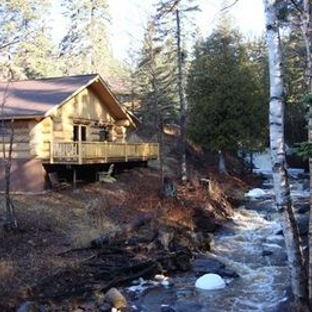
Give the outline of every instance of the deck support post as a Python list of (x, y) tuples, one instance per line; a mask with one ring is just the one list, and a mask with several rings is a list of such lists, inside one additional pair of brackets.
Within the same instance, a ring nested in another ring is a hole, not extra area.
[(83, 160), (82, 153), (82, 143), (79, 139), (78, 144), (78, 163), (81, 164), (82, 164), (82, 158)]
[(53, 142), (50, 142), (50, 163), (53, 164), (54, 163), (53, 154), (54, 154), (53, 147)]
[(108, 160), (108, 147), (107, 142), (104, 142), (105, 147), (104, 152), (104, 158), (106, 164)]
[(73, 188), (76, 189), (77, 183), (77, 170), (75, 166), (74, 165), (73, 172)]
[(128, 147), (126, 143), (124, 145), (124, 152), (125, 158), (125, 162), (128, 162)]
[(50, 163), (53, 164), (54, 162), (54, 145), (53, 138), (52, 136), (50, 143)]

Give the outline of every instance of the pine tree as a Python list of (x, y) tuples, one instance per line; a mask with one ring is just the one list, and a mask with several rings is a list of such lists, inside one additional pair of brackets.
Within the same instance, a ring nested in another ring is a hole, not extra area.
[(264, 97), (265, 95), (262, 75), (254, 75), (254, 68), (260, 65), (250, 61), (246, 46), (242, 41), (242, 37), (238, 31), (231, 29), (229, 20), (223, 18), (210, 37), (197, 43), (195, 48), (194, 59), (191, 64), (187, 88), (189, 105), (189, 118), (188, 127), (190, 138), (195, 142), (207, 149), (219, 151), (221, 156), (224, 152), (248, 151), (259, 148), (265, 142), (266, 134), (266, 110)]
[(176, 69), (172, 59), (172, 51), (173, 45), (169, 38), (162, 44), (158, 41), (159, 35), (152, 19), (148, 24), (145, 35), (138, 68), (137, 73), (137, 81), (139, 82), (140, 104), (140, 110), (136, 112), (144, 124), (145, 132), (149, 132), (149, 135), (156, 134), (160, 145), (160, 162), (162, 177), (164, 176), (164, 166), (163, 151), (164, 147), (163, 128), (164, 124), (169, 123), (176, 123), (178, 116), (175, 94), (175, 73)]
[[(141, 104), (140, 111), (137, 112), (147, 128), (149, 128), (151, 133), (155, 133), (158, 131), (160, 124), (169, 123), (176, 123), (178, 119), (178, 115), (175, 91), (176, 93), (175, 84), (176, 70), (172, 58), (172, 52), (173, 46), (170, 40), (166, 40), (164, 45), (160, 43), (157, 39), (159, 35), (152, 21), (148, 25), (144, 38), (143, 47), (141, 52), (137, 74), (137, 78), (140, 84)], [(157, 110), (155, 110), (155, 106), (157, 106)], [(158, 112), (159, 116), (154, 112)]]
[(187, 13), (198, 10), (198, 5), (192, 6), (191, 5), (195, 0), (181, 1), (183, 0), (169, 0), (160, 2), (157, 9), (158, 13), (155, 20), (161, 25), (165, 25), (166, 28), (162, 31), (165, 36), (171, 36), (175, 39), (176, 47), (177, 89), (177, 93), (178, 97), (180, 114), (179, 118), (180, 134), (180, 163), (181, 165), (180, 170), (181, 182), (187, 181), (186, 145), (186, 115), (187, 107), (185, 87), (186, 83), (186, 63), (187, 55), (185, 46), (186, 33), (182, 23), (185, 21), (185, 13)]
[(307, 133), (306, 126), (307, 122), (306, 118), (307, 112), (307, 105), (303, 99), (304, 95), (308, 93), (305, 79), (305, 49), (304, 42), (302, 39), (300, 27), (293, 25), (290, 27), (291, 31), (288, 36), (284, 36), (282, 40), (282, 48), (285, 61), (284, 71), (285, 77), (285, 89), (286, 93), (285, 104), (285, 138), (288, 145), (293, 146), (293, 145), (307, 140)]
[(50, 33), (47, 27), (47, 21), (46, 17), (50, 5), (50, 1), (28, 0), (25, 1), (18, 0), (14, 1), (5, 1), (0, 4), (0, 47), (1, 57), (0, 61), (2, 66), (1, 73), (2, 79), (8, 79), (13, 72), (14, 76), (13, 79), (41, 77), (51, 75), (59, 74), (58, 65), (56, 58), (56, 48), (52, 41)]
[(81, 0), (75, 1), (67, 0), (63, 0), (62, 4), (65, 8), (65, 15), (68, 19), (69, 24), (67, 33), (62, 40), (60, 45), (61, 55), (65, 65), (63, 69), (65, 74), (76, 74), (99, 73), (105, 77), (110, 76), (117, 71), (118, 66), (113, 58), (109, 43), (108, 32), (108, 25), (110, 18), (108, 5), (106, 0)]

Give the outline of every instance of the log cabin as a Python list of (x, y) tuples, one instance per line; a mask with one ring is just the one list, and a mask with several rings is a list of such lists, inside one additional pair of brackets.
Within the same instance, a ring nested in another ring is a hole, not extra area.
[(8, 153), (11, 129), (13, 132), (12, 159), (11, 168), (11, 192), (40, 192), (47, 188), (47, 172), (59, 170), (66, 173), (71, 172), (75, 182), (77, 177), (77, 170), (83, 169), (84, 178), (89, 174), (96, 176), (96, 172), (113, 163), (146, 162), (153, 159), (157, 159), (159, 155), (159, 146), (155, 143), (127, 143), (127, 134), (129, 129), (135, 127), (134, 117), (122, 106), (99, 74), (86, 75), (0, 83), (0, 98), (2, 103), (0, 137), (1, 141), (0, 156), (0, 191), (4, 190), (5, 177), (4, 168), (4, 150)]

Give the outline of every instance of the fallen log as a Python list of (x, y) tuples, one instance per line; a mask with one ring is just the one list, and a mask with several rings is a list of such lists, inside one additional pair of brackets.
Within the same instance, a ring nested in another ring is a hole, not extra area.
[(105, 245), (109, 244), (110, 242), (118, 237), (127, 237), (131, 232), (135, 231), (152, 221), (157, 216), (157, 212), (153, 212), (153, 213), (143, 217), (136, 220), (132, 223), (125, 226), (118, 230), (101, 236), (91, 241), (90, 246), (92, 248), (96, 249), (101, 248)]
[(157, 262), (148, 262), (141, 264), (144, 268), (137, 272), (132, 274), (127, 274), (123, 276), (117, 276), (110, 281), (106, 283), (100, 282), (95, 280), (89, 281), (84, 281), (70, 286), (72, 287), (67, 287), (66, 290), (58, 292), (54, 294), (50, 294), (49, 298), (57, 301), (62, 300), (69, 298), (73, 296), (80, 296), (84, 294), (92, 294), (99, 291), (104, 292), (108, 291), (111, 287), (117, 287), (131, 281), (139, 278), (140, 277), (145, 277), (150, 276), (156, 273), (158, 269), (158, 265)]

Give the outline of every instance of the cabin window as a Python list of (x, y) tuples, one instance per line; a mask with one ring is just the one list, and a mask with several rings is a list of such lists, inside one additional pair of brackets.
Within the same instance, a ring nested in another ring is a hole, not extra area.
[(99, 132), (99, 140), (102, 141), (109, 141), (110, 135), (110, 130), (108, 126), (104, 126), (106, 127), (101, 128)]
[(74, 125), (73, 128), (73, 141), (86, 141), (87, 137), (87, 127), (84, 125)]
[(1, 136), (5, 136), (7, 133), (6, 128), (4, 123), (1, 123), (0, 128), (0, 134)]
[(85, 126), (81, 126), (81, 141), (86, 141), (87, 127)]

